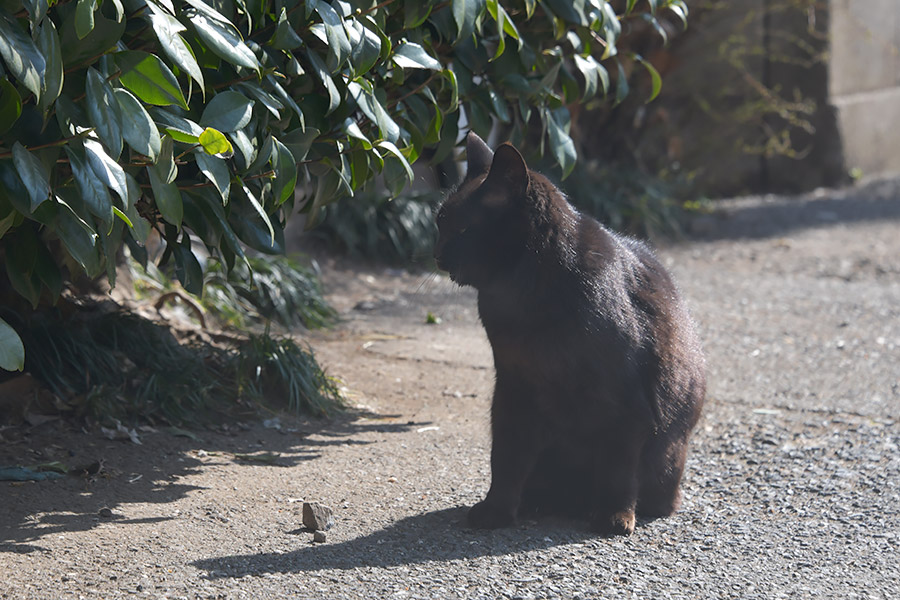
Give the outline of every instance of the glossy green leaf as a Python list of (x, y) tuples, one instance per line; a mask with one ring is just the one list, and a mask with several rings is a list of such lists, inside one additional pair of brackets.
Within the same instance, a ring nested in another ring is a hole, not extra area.
[(46, 14), (49, 7), (49, 2), (46, 0), (23, 0), (22, 4), (28, 12), (29, 16), (29, 20), (32, 26), (33, 27), (39, 24), (43, 19)]
[(458, 36), (458, 40), (467, 39), (472, 35), (475, 29), (477, 19), (485, 8), (486, 0), (452, 0), (451, 5), (454, 21), (457, 27)]
[(637, 62), (644, 66), (651, 78), (651, 93), (649, 97), (644, 103), (651, 103), (660, 93), (662, 86), (662, 81), (659, 72), (647, 61), (640, 55), (635, 54), (633, 57)]
[(98, 142), (86, 137), (83, 142), (86, 153), (87, 161), (94, 173), (102, 183), (114, 191), (120, 198), (126, 209), (129, 205), (128, 187), (124, 170), (118, 162), (108, 155), (102, 145)]
[(51, 193), (48, 174), (38, 158), (18, 142), (13, 143), (12, 154), (13, 160), (17, 171), (28, 192), (30, 203), (30, 212), (34, 212), (36, 208), (50, 197)]
[(269, 43), (272, 47), (278, 49), (291, 50), (299, 47), (303, 45), (303, 40), (299, 37), (288, 19), (286, 9), (282, 7), (274, 34)]
[(280, 205), (293, 196), (297, 178), (297, 164), (293, 155), (287, 147), (276, 138), (272, 137), (273, 149), (271, 154), (270, 163), (275, 173), (275, 178), (273, 184), (273, 193), (276, 204)]
[(309, 52), (307, 57), (312, 64), (315, 72), (326, 89), (329, 98), (327, 110), (325, 114), (326, 116), (331, 113), (341, 105), (341, 96), (326, 66), (319, 56), (314, 52)]
[(39, 49), (32, 40), (12, 17), (2, 9), (0, 9), (0, 53), (7, 68), (21, 83), (39, 99), (42, 93), (42, 83), (46, 69), (46, 62)]
[(382, 39), (378, 34), (367, 27), (361, 21), (353, 20), (348, 26), (348, 34), (351, 44), (351, 53), (349, 65), (352, 69), (355, 76), (361, 76), (369, 72), (380, 58), (382, 49)]
[(550, 151), (562, 169), (564, 179), (571, 173), (574, 168), (577, 158), (577, 153), (574, 143), (569, 135), (570, 116), (567, 108), (562, 108), (546, 113), (545, 118), (549, 136)]
[(76, 34), (79, 39), (84, 39), (94, 28), (94, 11), (96, 7), (96, 0), (77, 0), (74, 25)]
[(258, 212), (246, 203), (232, 202), (228, 222), (239, 239), (252, 249), (267, 254), (280, 254), (284, 252), (284, 235), (281, 227), (274, 228), (274, 243), (272, 239), (272, 231), (268, 218), (264, 221), (260, 219)]
[(401, 68), (418, 69), (424, 69), (442, 71), (442, 66), (439, 61), (427, 53), (421, 45), (411, 42), (405, 42), (396, 47), (392, 56), (392, 60)]
[(245, 43), (237, 29), (230, 23), (211, 18), (207, 15), (195, 10), (189, 10), (184, 12), (194, 27), (198, 36), (209, 49), (224, 60), (232, 64), (249, 68), (258, 71), (260, 67), (257, 58)]
[(395, 144), (388, 141), (381, 141), (376, 144), (376, 146), (397, 158), (399, 162), (404, 169), (409, 182), (414, 181), (414, 174), (410, 164), (404, 155), (400, 151)]
[(210, 155), (201, 151), (196, 151), (195, 154), (197, 165), (206, 178), (212, 183), (222, 199), (222, 203), (227, 204), (230, 196), (231, 174), (224, 159)]
[(114, 215), (122, 221), (126, 225), (131, 229), (133, 229), (134, 225), (128, 215), (127, 215), (118, 208), (114, 206), (112, 208)]
[[(46, 68), (43, 80), (43, 89), (40, 101), (41, 108), (45, 111), (56, 101), (60, 94), (64, 83), (64, 70), (62, 53), (58, 33), (52, 20), (46, 19), (37, 31), (36, 42), (45, 59)], [(38, 0), (41, 4), (45, 0)]]
[(681, 20), (684, 29), (686, 29), (688, 25), (688, 19), (689, 10), (687, 4), (682, 0), (673, 0), (668, 4), (668, 8)]
[(381, 136), (389, 142), (395, 142), (399, 139), (400, 133), (400, 129), (396, 122), (392, 119), (369, 87), (363, 87), (359, 82), (350, 82), (348, 85), (348, 91), (350, 95), (356, 102), (358, 107), (367, 117), (372, 122), (378, 126)]
[(199, 208), (206, 214), (212, 216), (212, 220), (222, 232), (223, 238), (228, 248), (235, 254), (245, 260), (246, 260), (245, 254), (242, 246), (235, 232), (228, 221), (222, 202), (214, 193), (210, 193), (208, 189), (201, 188), (192, 193), (193, 197), (197, 199)]
[(199, 143), (199, 137), (205, 130), (196, 123), (174, 114), (166, 110), (157, 108), (151, 108), (149, 112), (156, 122), (166, 130), (175, 141), (191, 144), (195, 144)]
[(404, 29), (413, 30), (419, 27), (424, 23), (431, 13), (433, 8), (429, 2), (406, 2), (404, 5)]
[(115, 96), (119, 106), (122, 118), (122, 135), (131, 148), (137, 152), (149, 157), (155, 162), (160, 151), (161, 139), (157, 127), (144, 107), (129, 91), (120, 88), (115, 90)]
[(181, 192), (174, 183), (168, 183), (162, 178), (156, 169), (148, 166), (147, 171), (153, 194), (154, 203), (165, 221), (170, 224), (180, 229), (183, 219), (183, 208)]
[(192, 251), (189, 237), (186, 231), (182, 231), (182, 242), (172, 245), (173, 256), (176, 264), (175, 271), (176, 276), (186, 291), (197, 296), (202, 295), (203, 283), (203, 273), (202, 268), (197, 258)]
[(311, 127), (304, 129), (300, 128), (287, 132), (282, 140), (289, 149), (296, 161), (302, 161), (306, 159), (310, 148), (315, 140), (319, 137), (320, 131)]
[(79, 200), (75, 188), (63, 188), (58, 191), (57, 201), (59, 209), (55, 224), (55, 232), (63, 243), (71, 257), (79, 264), (87, 275), (92, 278), (99, 276), (104, 270), (97, 242), (98, 236), (94, 230), (71, 206)]
[(0, 80), (0, 135), (6, 133), (18, 119), (22, 112), (22, 103), (21, 98), (14, 85), (4, 78)]
[(234, 91), (225, 91), (217, 94), (209, 101), (200, 119), (200, 125), (206, 128), (212, 128), (224, 132), (232, 132), (243, 128), (250, 122), (254, 103), (242, 94)]
[(274, 247), (275, 243), (275, 232), (273, 226), (269, 217), (262, 205), (253, 193), (242, 180), (239, 176), (237, 180), (244, 194), (249, 201), (251, 205), (268, 229), (270, 236), (271, 246)]
[(118, 102), (109, 83), (96, 69), (88, 68), (86, 86), (86, 103), (90, 123), (95, 129), (97, 134), (114, 159), (119, 157), (123, 146)]
[(202, 71), (191, 48), (180, 33), (187, 29), (183, 24), (174, 17), (158, 8), (151, 2), (146, 5), (152, 9), (150, 16), (153, 29), (165, 55), (181, 69), (187, 73), (203, 89), (205, 85)]
[(105, 226), (109, 227), (112, 217), (113, 204), (107, 186), (100, 181), (88, 164), (85, 156), (73, 145), (67, 145), (65, 149), (76, 185), (87, 208), (93, 215), (100, 219)]
[(7, 322), (0, 318), (0, 368), (10, 371), (22, 371), (24, 368), (25, 352), (23, 344), (17, 333)]
[(335, 73), (350, 56), (351, 50), (350, 40), (344, 27), (344, 21), (332, 5), (322, 0), (307, 0), (307, 6), (315, 11), (320, 17), (324, 26), (328, 49), (327, 62), (330, 72)]
[(115, 61), (120, 70), (119, 81), (145, 103), (158, 106), (178, 106), (186, 110), (188, 107), (177, 79), (170, 69), (157, 56), (141, 51), (125, 51), (114, 54)]
[(230, 158), (234, 153), (234, 149), (230, 141), (220, 132), (208, 126), (201, 134), (198, 139), (199, 142), (207, 154), (223, 158)]
[(271, 85), (274, 93), (284, 104), (292, 109), (297, 116), (302, 127), (305, 127), (305, 121), (303, 113), (297, 104), (277, 81), (276, 82), (271, 74), (266, 77), (267, 82)]
[(173, 138), (167, 134), (161, 137), (161, 147), (157, 162), (152, 166), (157, 172), (157, 174), (161, 180), (167, 183), (173, 183), (176, 179), (179, 172), (174, 160), (174, 147)]

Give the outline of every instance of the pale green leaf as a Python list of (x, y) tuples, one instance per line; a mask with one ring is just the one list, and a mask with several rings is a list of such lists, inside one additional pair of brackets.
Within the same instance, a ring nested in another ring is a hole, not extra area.
[(660, 93), (662, 86), (662, 81), (659, 72), (654, 68), (652, 64), (647, 61), (641, 56), (635, 53), (632, 58), (644, 66), (651, 78), (651, 93), (649, 97), (644, 103), (651, 103)]
[(94, 28), (94, 12), (96, 5), (95, 0), (78, 0), (76, 5), (74, 25), (76, 34), (80, 40), (85, 38)]
[(23, 344), (17, 333), (7, 322), (0, 318), (0, 367), (8, 371), (22, 371), (24, 367), (25, 353)]
[(156, 56), (142, 51), (124, 51), (113, 54), (115, 61), (121, 72), (119, 78), (121, 83), (145, 103), (158, 106), (166, 106), (175, 105), (187, 110), (188, 108), (182, 91), (176, 77), (164, 62)]
[(234, 153), (234, 149), (230, 141), (219, 131), (208, 126), (201, 134), (198, 139), (204, 150), (207, 154), (224, 158), (230, 158)]

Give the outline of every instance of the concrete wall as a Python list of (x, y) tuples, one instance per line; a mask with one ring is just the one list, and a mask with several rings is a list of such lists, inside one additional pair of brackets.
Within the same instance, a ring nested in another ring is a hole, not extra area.
[(900, 3), (896, 0), (830, 0), (829, 102), (834, 106), (843, 147), (845, 165), (850, 169), (857, 168), (867, 175), (872, 174), (900, 173), (900, 53)]

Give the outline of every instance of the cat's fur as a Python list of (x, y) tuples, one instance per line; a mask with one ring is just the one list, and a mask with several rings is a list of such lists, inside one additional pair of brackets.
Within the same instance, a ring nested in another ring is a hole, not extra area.
[(477, 288), (479, 313), (493, 350), (496, 378), (492, 409), (491, 487), (485, 499), (471, 508), (468, 517), (472, 527), (495, 528), (512, 524), (518, 514), (560, 512), (589, 517), (592, 529), (604, 535), (627, 534), (634, 530), (635, 513), (650, 517), (669, 515), (679, 506), (679, 489), (690, 432), (698, 421), (705, 393), (704, 359), (690, 318), (668, 273), (644, 243), (608, 231), (592, 218), (578, 212), (546, 177), (529, 170), (515, 147), (504, 143), (494, 153), (474, 132), (467, 139), (468, 172), (464, 180), (442, 205), (437, 216), (439, 239), (434, 249), (437, 262), (456, 282)]

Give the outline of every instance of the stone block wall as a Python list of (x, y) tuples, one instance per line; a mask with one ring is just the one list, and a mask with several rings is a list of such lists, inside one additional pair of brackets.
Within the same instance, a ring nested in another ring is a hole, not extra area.
[(830, 0), (829, 99), (836, 112), (846, 166), (851, 169), (858, 169), (865, 175), (891, 174), (900, 173), (900, 41), (900, 3), (896, 0)]

